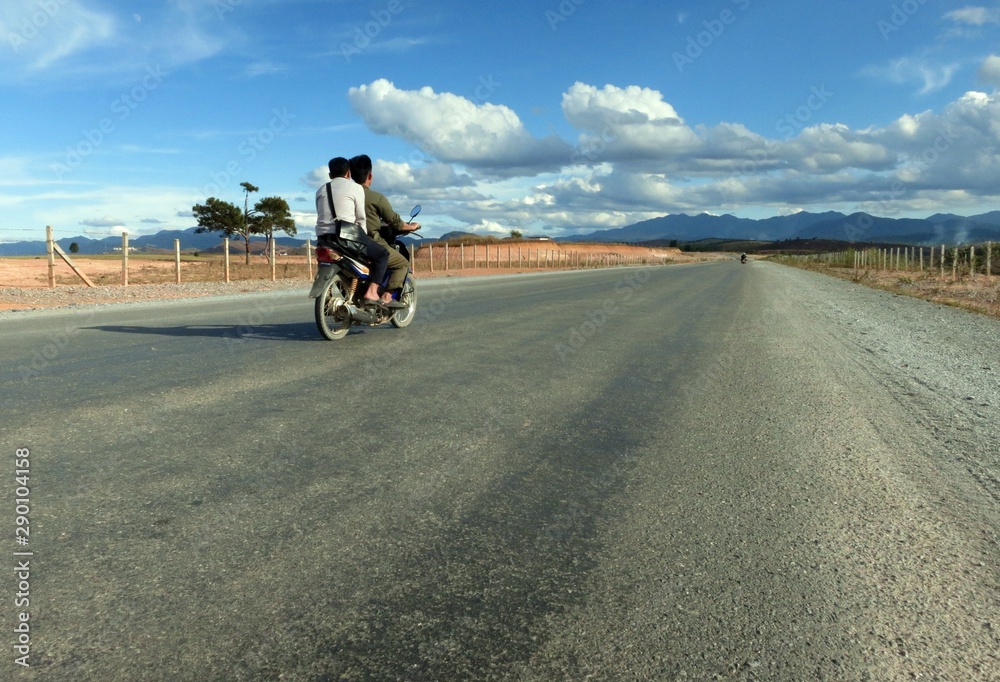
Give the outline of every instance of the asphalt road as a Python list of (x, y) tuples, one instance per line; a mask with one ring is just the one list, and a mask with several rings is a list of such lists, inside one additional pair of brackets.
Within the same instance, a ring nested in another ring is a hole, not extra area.
[[(1000, 680), (1000, 322), (768, 263), (732, 263), (420, 282), (418, 317), (409, 329), (367, 328), (334, 343), (321, 340), (313, 325), (311, 301), (300, 292), (0, 316), (3, 422), (4, 554), (30, 550), (30, 606), (14, 607), (18, 579), (8, 570), (0, 585), (4, 629), (0, 679), (93, 680)], [(30, 542), (15, 545), (15, 450), (30, 449)], [(18, 666), (14, 628), (21, 612), (29, 615), (31, 668)]]

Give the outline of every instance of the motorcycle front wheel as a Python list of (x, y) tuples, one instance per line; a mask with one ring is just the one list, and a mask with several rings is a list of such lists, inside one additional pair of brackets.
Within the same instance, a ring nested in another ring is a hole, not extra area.
[(414, 281), (411, 275), (407, 274), (406, 278), (403, 284), (400, 297), (400, 301), (408, 307), (399, 310), (391, 317), (391, 322), (395, 327), (400, 328), (408, 326), (412, 321), (415, 315), (417, 300)]
[(345, 303), (350, 291), (349, 283), (342, 275), (338, 274), (332, 278), (330, 283), (316, 299), (315, 304), (315, 313), (317, 326), (321, 334), (328, 340), (336, 340), (344, 337), (348, 332), (352, 322), (348, 315), (336, 310)]

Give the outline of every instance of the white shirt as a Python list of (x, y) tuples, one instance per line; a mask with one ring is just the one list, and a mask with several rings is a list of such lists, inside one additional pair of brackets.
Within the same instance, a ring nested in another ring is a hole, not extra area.
[[(367, 234), (365, 206), (365, 196), (363, 187), (349, 178), (340, 177), (332, 180), (331, 187), (336, 217), (343, 221), (357, 223)], [(316, 227), (317, 236), (336, 233), (335, 220), (331, 214), (326, 189), (327, 185), (323, 184), (317, 191), (316, 196), (317, 222)]]

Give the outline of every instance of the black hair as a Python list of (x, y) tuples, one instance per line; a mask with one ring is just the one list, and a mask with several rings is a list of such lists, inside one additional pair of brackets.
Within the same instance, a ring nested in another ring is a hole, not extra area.
[(373, 166), (372, 161), (368, 155), (363, 154), (353, 157), (350, 161), (351, 178), (357, 183), (362, 184), (367, 180), (368, 176), (372, 171)]
[(331, 178), (343, 177), (348, 171), (350, 167), (350, 162), (344, 157), (337, 157), (330, 160), (328, 164), (329, 172)]

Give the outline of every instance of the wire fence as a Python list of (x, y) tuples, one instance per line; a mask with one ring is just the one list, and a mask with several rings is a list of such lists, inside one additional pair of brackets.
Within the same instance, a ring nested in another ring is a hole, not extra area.
[(864, 271), (869, 270), (931, 275), (954, 280), (984, 278), (988, 280), (1000, 273), (1000, 246), (990, 241), (984, 244), (951, 246), (944, 245), (927, 247), (897, 247), (850, 249), (842, 251), (806, 256), (795, 256), (789, 258), (798, 258), (831, 266)]

